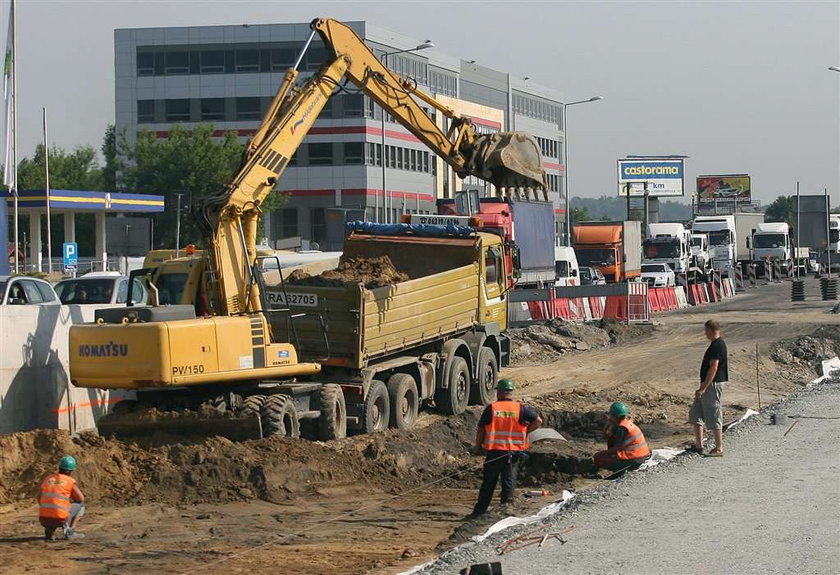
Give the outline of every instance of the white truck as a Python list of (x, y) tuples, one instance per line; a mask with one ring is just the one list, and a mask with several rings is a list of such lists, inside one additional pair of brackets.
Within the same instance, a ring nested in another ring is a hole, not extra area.
[(691, 233), (691, 263), (692, 267), (697, 268), (706, 272), (711, 268), (711, 258), (709, 252), (709, 246), (708, 235), (704, 233)]
[(580, 285), (580, 271), (576, 255), (574, 249), (569, 246), (561, 246), (555, 245), (555, 286), (571, 286)]
[(650, 223), (649, 228), (649, 236), (643, 243), (643, 264), (650, 264), (661, 263), (666, 264), (676, 273), (686, 273), (689, 269), (691, 262), (691, 232), (680, 223)]
[(708, 235), (712, 264), (715, 270), (727, 272), (733, 269), (735, 263), (746, 264), (752, 262), (750, 239), (754, 230), (764, 221), (764, 213), (749, 213), (744, 212), (727, 215), (697, 216), (694, 220), (691, 233), (704, 233)]
[(787, 274), (792, 263), (793, 255), (793, 247), (791, 239), (791, 229), (789, 224), (782, 222), (758, 223), (752, 235), (753, 260), (757, 265), (757, 273), (762, 277), (765, 273), (764, 268), (766, 260), (779, 260), (782, 273)]

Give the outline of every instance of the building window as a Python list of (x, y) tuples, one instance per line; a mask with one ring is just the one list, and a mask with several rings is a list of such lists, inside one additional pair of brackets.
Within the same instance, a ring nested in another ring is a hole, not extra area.
[(344, 113), (344, 117), (362, 117), (364, 110), (364, 97), (361, 95), (343, 95)]
[(333, 164), (333, 143), (311, 143), (308, 145), (309, 165), (329, 165)]
[(138, 76), (154, 76), (154, 53), (144, 52), (137, 52), (137, 72)]
[(258, 120), (261, 118), (260, 103), (260, 97), (241, 97), (236, 99), (236, 120), (240, 121), (253, 120)]
[(154, 114), (155, 100), (137, 100), (137, 123), (152, 123), (155, 121)]
[(165, 75), (172, 75), (189, 74), (189, 52), (185, 51), (174, 51), (165, 53)]
[(326, 237), (326, 229), (325, 208), (311, 208), (311, 222), (312, 240), (316, 242), (323, 242)]
[(259, 72), (260, 68), (260, 52), (256, 49), (241, 49), (235, 51), (235, 71), (238, 73), (244, 73)]
[(419, 171), (418, 168), (417, 157), (418, 153), (417, 150), (412, 149), (409, 151), (410, 157), (410, 171)]
[(203, 98), (201, 101), (201, 121), (225, 121), (225, 98)]
[(225, 55), (224, 51), (218, 50), (214, 50), (210, 51), (204, 51), (200, 53), (200, 73), (205, 74), (224, 73), (225, 69)]
[(293, 66), (298, 53), (298, 50), (294, 48), (279, 48), (271, 50), (271, 71), (285, 71)]
[(168, 99), (165, 104), (166, 112), (166, 122), (179, 122), (190, 121), (190, 99)]
[(393, 146), (386, 146), (386, 159), (387, 167), (392, 169), (396, 168), (396, 154), (397, 148)]
[(273, 235), (279, 239), (295, 237), (299, 236), (298, 225), (298, 208), (284, 208), (275, 213), (274, 222), (277, 228)]
[(306, 70), (311, 71), (318, 70), (325, 62), (327, 58), (327, 52), (324, 47), (311, 45), (306, 54)]
[(370, 165), (381, 166), (381, 144), (370, 143), (365, 144), (366, 149), (365, 164)]
[(344, 162), (346, 164), (360, 164), (364, 163), (364, 142), (343, 142)]

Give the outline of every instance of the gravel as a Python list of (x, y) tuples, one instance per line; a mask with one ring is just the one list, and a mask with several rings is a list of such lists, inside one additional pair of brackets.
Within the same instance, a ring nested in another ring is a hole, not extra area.
[[(838, 517), (840, 457), (840, 420), (802, 418), (785, 438), (784, 433), (791, 427), (771, 425), (770, 415), (783, 412), (794, 421), (797, 415), (827, 418), (839, 417), (840, 383), (836, 381), (808, 387), (726, 433), (726, 457), (712, 459), (688, 454), (644, 472), (634, 472), (604, 487), (577, 496), (568, 507), (542, 524), (510, 529), (479, 544), (467, 544), (443, 554), (439, 560), (418, 573), (429, 575), (457, 573), (467, 565), (501, 561), (505, 575), (546, 575), (560, 573), (695, 573), (706, 575), (717, 573), (840, 573), (840, 524)], [(573, 526), (564, 545), (549, 539), (541, 549), (533, 546), (501, 556), (494, 551), (499, 543), (526, 532), (550, 533)]]

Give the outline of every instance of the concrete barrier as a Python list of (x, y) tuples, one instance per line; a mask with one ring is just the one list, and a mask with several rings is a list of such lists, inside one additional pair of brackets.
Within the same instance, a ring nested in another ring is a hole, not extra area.
[(76, 432), (94, 428), (99, 417), (107, 412), (112, 404), (128, 395), (124, 393), (112, 394), (106, 391), (75, 388), (69, 382), (68, 351), (70, 325), (93, 321), (94, 309), (108, 306), (72, 306), (0, 306), (0, 430), (0, 434), (40, 428), (57, 428)]

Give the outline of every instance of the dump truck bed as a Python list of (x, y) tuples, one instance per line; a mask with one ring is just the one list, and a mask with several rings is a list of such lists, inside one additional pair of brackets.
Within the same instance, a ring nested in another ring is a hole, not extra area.
[[(479, 321), (480, 273), (479, 264), (475, 259), (477, 238), (463, 238), (432, 241), (427, 238), (409, 238), (365, 240), (358, 239), (345, 245), (345, 255), (352, 257), (376, 257), (388, 254), (398, 270), (408, 274), (411, 279), (391, 285), (369, 289), (360, 284), (337, 287), (286, 285), (290, 309), (296, 314), (307, 314), (295, 319), (293, 330), (286, 314), (273, 314), (274, 335), (284, 341), (298, 342), (300, 355), (329, 365), (360, 369), (368, 365), (370, 361), (413, 347), (472, 329)], [(280, 285), (267, 288), (274, 307), (280, 307), (287, 296), (281, 295)]]

